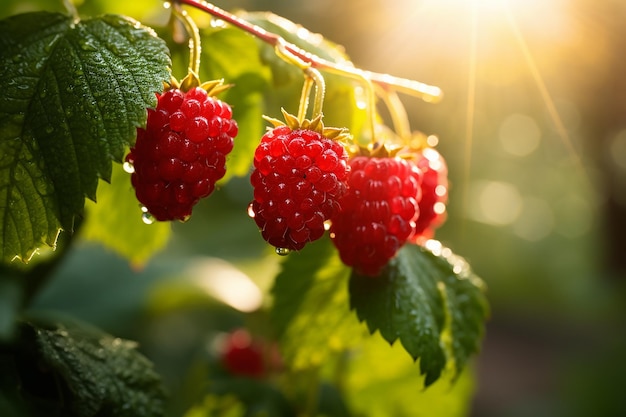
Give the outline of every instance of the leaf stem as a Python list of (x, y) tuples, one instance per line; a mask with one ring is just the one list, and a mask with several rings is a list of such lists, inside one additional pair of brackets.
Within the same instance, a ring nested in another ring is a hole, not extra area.
[(309, 52), (303, 50), (295, 45), (284, 40), (281, 36), (267, 31), (207, 2), (195, 0), (176, 0), (176, 2), (196, 8), (210, 14), (247, 32), (266, 43), (274, 47), (281, 42), (285, 49), (304, 62), (308, 63), (314, 68), (325, 71), (335, 73), (358, 80), (366, 79), (386, 89), (393, 89), (408, 95), (420, 98), (424, 101), (434, 103), (440, 101), (443, 95), (441, 88), (416, 81), (369, 71), (365, 71), (348, 64), (340, 64), (329, 61)]

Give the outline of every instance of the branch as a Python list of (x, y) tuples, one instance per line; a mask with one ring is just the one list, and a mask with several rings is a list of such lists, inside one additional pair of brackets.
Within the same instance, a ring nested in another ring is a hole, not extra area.
[(386, 90), (393, 90), (417, 97), (427, 102), (435, 103), (441, 100), (443, 94), (440, 88), (413, 80), (397, 77), (391, 75), (362, 70), (349, 65), (334, 63), (302, 49), (293, 44), (286, 41), (279, 35), (267, 31), (207, 2), (194, 0), (175, 0), (179, 3), (194, 7), (222, 20), (247, 32), (266, 43), (274, 47), (280, 44), (284, 45), (285, 49), (292, 54), (317, 69), (346, 76), (360, 81), (368, 80)]

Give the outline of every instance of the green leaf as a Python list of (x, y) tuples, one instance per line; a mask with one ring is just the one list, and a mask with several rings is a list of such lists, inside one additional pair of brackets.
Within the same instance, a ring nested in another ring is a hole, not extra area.
[(391, 346), (381, 337), (374, 335), (365, 340), (351, 355), (351, 359), (347, 362), (344, 389), (346, 399), (355, 415), (366, 415), (370, 417), (403, 416), (415, 416), (460, 417), (468, 415), (474, 388), (473, 374), (468, 366), (457, 378), (453, 378), (453, 373), (446, 370), (436, 382), (424, 389), (424, 376), (420, 374), (419, 367), (398, 343)]
[[(209, 388), (210, 393), (223, 399), (234, 398), (241, 404), (245, 405), (245, 411), (240, 414), (234, 414), (244, 417), (267, 416), (293, 416), (294, 413), (291, 406), (281, 391), (272, 385), (263, 381), (246, 378), (220, 378), (212, 381)], [(234, 413), (237, 409), (242, 410), (238, 407), (234, 410), (228, 410), (229, 412)], [(212, 414), (203, 414), (206, 415), (214, 415)]]
[(153, 255), (165, 246), (171, 233), (171, 225), (167, 222), (158, 222), (148, 225), (142, 221), (142, 212), (135, 196), (134, 191), (130, 183), (130, 175), (123, 170), (120, 164), (114, 164), (111, 183), (101, 183), (97, 192), (97, 204), (87, 201), (86, 208), (86, 218), (81, 227), (81, 236), (87, 240), (99, 242), (128, 259), (133, 265), (138, 266), (142, 265)]
[[(81, 417), (95, 416), (102, 417), (148, 417), (164, 415), (164, 392), (158, 375), (149, 361), (136, 351), (136, 343), (114, 337), (82, 324), (75, 323), (68, 325), (58, 323), (52, 326), (43, 327), (29, 322), (22, 325), (22, 347), (19, 353), (19, 367), (25, 390), (36, 387), (40, 389), (27, 393), (40, 401), (46, 382), (64, 391), (56, 393), (59, 397), (57, 407), (66, 411), (59, 414)], [(48, 392), (45, 401), (50, 401), (52, 395)]]
[(169, 80), (169, 59), (166, 46), (151, 30), (126, 17), (111, 15), (80, 21), (63, 14), (36, 12), (11, 17), (0, 22), (0, 83), (3, 93), (0, 99), (0, 258), (6, 262), (16, 257), (27, 261), (40, 244), (54, 245), (59, 229), (72, 230), (74, 217), (82, 213), (85, 196), (95, 200), (99, 178), (111, 180), (111, 159), (121, 162), (126, 147), (134, 141), (137, 127), (144, 124), (147, 116), (146, 108), (156, 104), (155, 92), (162, 91), (164, 81)]
[(248, 174), (252, 161), (252, 156), (267, 123), (262, 119), (263, 111), (263, 96), (268, 91), (271, 75), (269, 69), (260, 59), (258, 42), (252, 37), (239, 29), (231, 27), (221, 28), (205, 29), (201, 31), (202, 41), (202, 62), (200, 68), (200, 75), (203, 80), (220, 79), (233, 86), (224, 93), (223, 100), (229, 103), (233, 109), (233, 117), (239, 125), (239, 132), (235, 140), (235, 145), (228, 158), (228, 169), (222, 183), (226, 182), (231, 176), (242, 176)]
[(22, 303), (23, 290), (20, 286), (20, 281), (6, 270), (0, 267), (0, 344), (11, 340), (14, 336), (14, 331), (17, 315)]
[(378, 277), (368, 277), (353, 273), (350, 279), (350, 302), (360, 320), (366, 321), (371, 334), (378, 330), (383, 338), (392, 344), (398, 339), (414, 360), (419, 358), (421, 371), (425, 376), (425, 386), (430, 385), (438, 379), (448, 360), (453, 361), (457, 374), (463, 368), (469, 356), (478, 351), (488, 307), (483, 292), (484, 286), (481, 280), (473, 274), (466, 262), (436, 241), (430, 241), (427, 248), (414, 245), (405, 246)]
[(271, 313), (272, 323), (278, 334), (283, 356), (293, 369), (297, 370), (318, 367), (324, 364), (332, 354), (353, 346), (361, 340), (363, 332), (349, 309), (347, 288), (349, 271), (341, 262), (332, 243), (327, 238), (305, 246), (302, 251), (290, 254), (282, 264), (282, 269), (276, 278), (272, 291), (274, 302)]

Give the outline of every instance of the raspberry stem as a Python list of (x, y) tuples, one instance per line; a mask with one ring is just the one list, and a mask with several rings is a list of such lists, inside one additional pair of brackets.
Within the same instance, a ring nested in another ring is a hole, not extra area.
[(385, 89), (392, 89), (421, 99), (427, 102), (435, 103), (441, 100), (443, 94), (440, 88), (413, 80), (398, 77), (390, 75), (363, 70), (350, 65), (334, 63), (302, 49), (286, 41), (280, 36), (253, 24), (207, 2), (195, 0), (176, 0), (177, 3), (185, 4), (210, 14), (247, 32), (266, 43), (275, 47), (279, 43), (283, 43), (286, 50), (303, 62), (310, 64), (313, 68), (342, 75), (360, 81), (365, 79)]
[(386, 106), (390, 114), (395, 132), (405, 144), (410, 140), (412, 135), (408, 116), (405, 108), (396, 92), (391, 90), (380, 89), (378, 94), (382, 99)]
[(298, 119), (301, 123), (306, 117), (306, 113), (308, 109), (310, 90), (313, 82), (316, 88), (312, 118), (313, 120), (318, 116), (322, 115), (323, 104), (325, 92), (325, 82), (323, 77), (319, 71), (311, 67), (310, 63), (304, 61), (294, 54), (288, 49), (286, 41), (280, 38), (275, 46), (275, 54), (288, 63), (292, 64), (299, 68), (304, 72), (305, 80), (300, 100), (298, 115)]
[(314, 82), (312, 78), (305, 75), (305, 79), (302, 90), (299, 106), (297, 117), (300, 123), (306, 118), (306, 114), (308, 109), (309, 99), (310, 92)]
[(323, 77), (320, 72), (313, 68), (308, 68), (305, 72), (306, 77), (313, 79), (316, 87), (315, 94), (313, 109), (312, 114), (312, 120), (322, 115), (323, 104), (325, 93), (325, 82)]
[(200, 62), (201, 58), (201, 42), (198, 28), (193, 19), (189, 16), (185, 10), (182, 10), (179, 3), (175, 2), (171, 12), (182, 22), (189, 37), (189, 48), (190, 52), (189, 59), (189, 71), (195, 74), (199, 73)]

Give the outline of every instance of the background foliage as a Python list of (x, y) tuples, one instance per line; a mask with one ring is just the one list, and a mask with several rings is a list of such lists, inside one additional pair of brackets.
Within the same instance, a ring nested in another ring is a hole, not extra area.
[[(515, 20), (546, 84), (578, 159), (562, 139), (506, 13), (500, 9), (478, 8), (477, 32), (472, 32), (471, 8), (466, 3), (444, 2), (439, 10), (429, 2), (336, 2), (319, 1), (312, 6), (303, 2), (233, 1), (221, 6), (275, 11), (346, 46), (351, 58), (362, 67), (417, 79), (442, 87), (447, 97), (435, 107), (407, 99), (414, 128), (440, 135), (440, 150), (450, 165), (452, 186), (449, 218), (438, 237), (468, 258), (477, 272), (487, 280), (493, 312), (483, 353), (451, 389), (444, 378), (413, 401), (425, 415), (536, 416), (613, 416), (625, 413), (618, 382), (624, 374), (619, 357), (623, 349), (624, 248), (623, 244), (625, 187), (624, 100), (619, 95), (623, 70), (621, 17), (626, 13), (619, 0), (599, 4), (580, 0), (565, 5), (557, 1), (513, 5)], [(217, 194), (197, 208), (189, 224), (175, 225), (165, 250), (140, 269), (130, 267), (116, 253), (88, 240), (101, 240), (106, 219), (92, 224), (88, 214), (75, 246), (34, 303), (35, 310), (56, 309), (95, 324), (113, 334), (139, 341), (142, 350), (156, 365), (176, 399), (169, 412), (179, 416), (193, 400), (187, 388), (204, 375), (180, 374), (191, 364), (211, 361), (204, 347), (214, 333), (258, 320), (225, 308), (192, 266), (221, 259), (252, 279), (262, 291), (267, 291), (278, 262), (250, 225), (240, 221), (248, 200), (246, 178), (232, 178)], [(383, 394), (398, 405), (397, 415), (412, 415), (401, 400), (420, 387), (407, 357), (387, 354), (385, 342), (364, 349), (344, 383), (353, 396), (347, 401), (376, 415), (386, 415), (382, 406), (369, 399)], [(164, 12), (153, 3), (91, 0), (79, 5), (81, 14), (123, 13), (155, 27), (164, 25)], [(223, 51), (229, 65), (203, 66), (209, 74), (228, 70), (238, 85), (258, 92), (247, 99), (260, 101), (267, 86), (290, 78), (271, 79), (269, 72), (244, 77), (250, 56), (235, 60)], [(8, 1), (4, 1), (1, 12), (6, 15), (32, 8), (63, 9), (47, 1)], [(263, 124), (253, 110), (257, 103), (237, 103), (241, 116), (263, 129)], [(152, 226), (146, 237), (158, 250), (169, 231)], [(13, 285), (4, 281), (2, 309), (11, 312)], [(196, 415), (219, 405), (219, 399), (209, 396), (195, 408)], [(128, 232), (141, 225), (139, 212), (128, 207)], [(133, 254), (135, 266), (143, 263), (148, 255), (135, 253), (132, 245), (115, 250)], [(119, 191), (99, 184), (98, 202)], [(287, 86), (278, 103), (297, 99)], [(468, 108), (472, 108), (472, 141), (467, 135)], [(245, 170), (234, 155), (230, 162), (240, 176)], [(476, 58), (474, 78), (470, 77), (472, 55)], [(250, 37), (235, 35), (240, 43), (251, 42)], [(471, 33), (476, 34), (476, 49), (472, 50)], [(547, 20), (537, 26), (537, 15)], [(89, 213), (99, 206), (88, 203)], [(477, 388), (470, 374), (477, 373)], [(238, 252), (226, 250), (236, 243)], [(467, 98), (473, 87), (474, 102)]]

